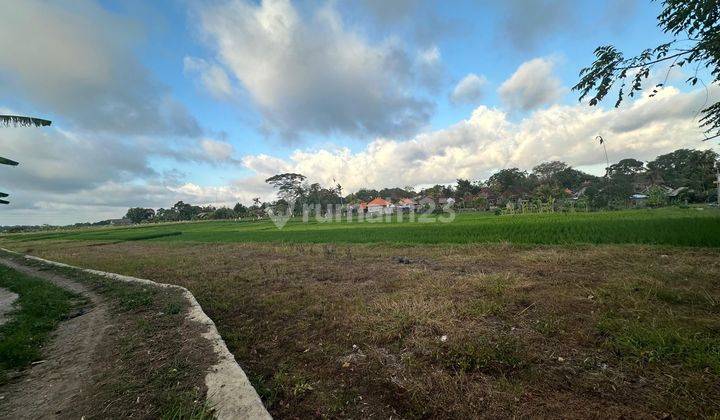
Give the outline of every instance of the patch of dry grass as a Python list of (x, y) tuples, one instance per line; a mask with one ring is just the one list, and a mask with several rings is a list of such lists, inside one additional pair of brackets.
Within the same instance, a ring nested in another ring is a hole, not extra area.
[[(720, 282), (720, 253), (714, 249), (689, 249), (634, 246), (522, 247), (507, 245), (420, 246), (410, 247), (375, 245), (124, 243), (90, 247), (90, 243), (46, 243), (16, 244), (16, 249), (59, 261), (183, 285), (191, 289), (212, 319), (276, 417), (352, 417), (383, 416), (418, 417), (576, 416), (631, 417), (656, 416), (711, 416), (720, 413)], [(409, 264), (397, 263), (397, 256), (407, 257)]]

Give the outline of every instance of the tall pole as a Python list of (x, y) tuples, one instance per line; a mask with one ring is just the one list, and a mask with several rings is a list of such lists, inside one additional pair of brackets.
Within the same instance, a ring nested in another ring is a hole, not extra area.
[(609, 175), (609, 160), (605, 144), (605, 139), (601, 136), (600, 135), (596, 136), (596, 140), (599, 140), (600, 143), (603, 147), (606, 160), (606, 172), (605, 177), (607, 178)]
[(717, 193), (717, 205), (720, 209), (720, 161), (719, 159), (716, 163), (716, 181), (715, 181)]
[[(52, 121), (38, 118), (14, 115), (0, 115), (0, 126), (9, 127), (37, 127), (50, 126)], [(0, 157), (0, 164), (4, 165), (17, 166), (19, 163), (3, 157)], [(6, 205), (10, 203), (6, 200), (0, 199), (0, 204)], [(3, 198), (8, 197), (7, 193), (0, 192), (0, 197)]]

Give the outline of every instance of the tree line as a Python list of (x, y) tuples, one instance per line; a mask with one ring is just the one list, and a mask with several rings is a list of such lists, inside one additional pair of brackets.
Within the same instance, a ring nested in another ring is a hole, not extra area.
[(405, 198), (415, 199), (426, 198), (437, 200), (452, 198), (456, 207), (486, 210), (523, 200), (554, 203), (572, 200), (594, 210), (626, 208), (631, 195), (644, 192), (650, 205), (663, 205), (668, 203), (667, 192), (671, 189), (683, 189), (672, 199), (684, 203), (716, 202), (716, 169), (718, 154), (711, 150), (679, 149), (646, 162), (631, 158), (623, 159), (607, 167), (605, 176), (595, 176), (576, 169), (561, 161), (544, 162), (534, 167), (530, 172), (514, 168), (502, 169), (485, 180), (457, 179), (454, 185), (439, 184), (418, 190), (409, 186), (378, 189), (364, 188), (343, 196), (341, 185), (327, 186), (307, 182), (307, 176), (295, 173), (282, 173), (269, 178), (265, 181), (276, 190), (277, 200), (262, 203), (257, 197), (249, 207), (238, 202), (233, 208), (191, 205), (180, 201), (167, 209), (131, 208), (124, 217), (135, 223), (154, 221), (178, 221), (212, 219), (261, 218), (269, 209), (282, 212), (292, 203), (295, 214), (302, 212), (302, 205), (315, 205), (324, 210), (329, 204), (338, 205), (358, 204), (379, 197), (395, 202)]

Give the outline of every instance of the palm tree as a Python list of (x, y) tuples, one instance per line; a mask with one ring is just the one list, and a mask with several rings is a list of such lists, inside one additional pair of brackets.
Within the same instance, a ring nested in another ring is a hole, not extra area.
[(0, 123), (6, 127), (13, 126), (29, 127), (33, 126), (38, 127), (51, 125), (51, 121), (43, 119), (31, 117), (12, 115), (0, 115)]
[(13, 166), (17, 166), (19, 163), (6, 158), (0, 157), (0, 164), (8, 165)]
[[(51, 125), (51, 121), (43, 119), (31, 117), (12, 115), (0, 115), (0, 125), (7, 127), (13, 126), (14, 127), (36, 127), (49, 126)], [(13, 166), (17, 166), (19, 163), (3, 157), (0, 157), (0, 164)], [(0, 199), (0, 204), (9, 204), (8, 201)], [(4, 198), (9, 194), (0, 192), (0, 197)]]

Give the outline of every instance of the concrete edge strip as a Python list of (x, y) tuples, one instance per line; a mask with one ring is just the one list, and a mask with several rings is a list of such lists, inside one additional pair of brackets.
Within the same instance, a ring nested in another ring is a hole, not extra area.
[(190, 304), (190, 308), (187, 317), (191, 320), (206, 326), (207, 330), (201, 335), (211, 342), (219, 361), (211, 367), (205, 378), (205, 382), (208, 389), (207, 400), (215, 410), (216, 417), (221, 420), (228, 419), (272, 419), (267, 411), (254, 388), (250, 383), (246, 375), (226, 346), (214, 323), (204, 312), (196, 299), (189, 290), (181, 286), (154, 282), (154, 281), (91, 269), (87, 269), (28, 255), (24, 255), (1, 247), (0, 250), (22, 256), (27, 259), (36, 261), (55, 266), (73, 269), (116, 280), (133, 283), (138, 283), (161, 288), (174, 288), (181, 291)]

